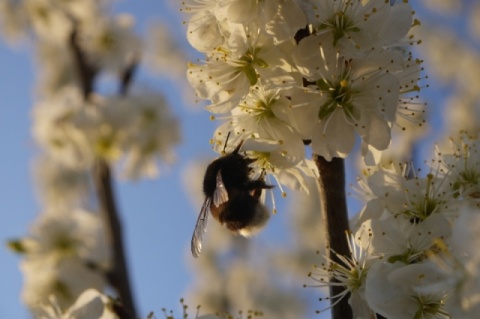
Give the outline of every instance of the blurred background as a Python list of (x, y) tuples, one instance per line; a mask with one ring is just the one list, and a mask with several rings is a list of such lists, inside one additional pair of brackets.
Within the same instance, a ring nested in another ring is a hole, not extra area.
[[(187, 62), (203, 58), (187, 44), (183, 21), (189, 18), (180, 12), (180, 0), (118, 0), (113, 5), (114, 13), (127, 13), (135, 17), (135, 30), (144, 40), (144, 59), (134, 79), (134, 84), (163, 92), (173, 112), (180, 120), (182, 140), (175, 150), (176, 162), (169, 166), (162, 166), (159, 179), (134, 182), (117, 181), (115, 187), (124, 230), (127, 253), (136, 302), (143, 318), (153, 310), (161, 319), (161, 308), (172, 309), (178, 317), (181, 313), (180, 298), (184, 298), (194, 314), (197, 304), (202, 304), (202, 313), (225, 310), (233, 312), (251, 309), (264, 310), (266, 318), (329, 318), (328, 311), (319, 316), (315, 311), (329, 306), (318, 301), (324, 292), (317, 288), (303, 288), (304, 284), (315, 284), (307, 276), (313, 264), (320, 264), (323, 258), (315, 253), (323, 247), (323, 231), (319, 214), (319, 204), (314, 197), (290, 191), (285, 199), (277, 195), (277, 211), (263, 232), (249, 240), (232, 236), (211, 219), (204, 243), (204, 250), (200, 259), (194, 259), (190, 252), (190, 240), (203, 199), (201, 191), (204, 169), (216, 155), (210, 148), (209, 141), (217, 123), (209, 120), (209, 113), (202, 109), (203, 104), (195, 102), (195, 97), (183, 75)], [(419, 165), (433, 156), (433, 143), (444, 139), (462, 127), (477, 127), (480, 113), (480, 3), (474, 0), (419, 0), (410, 2), (422, 24), (413, 31), (424, 42), (415, 48), (416, 53), (424, 60), (426, 83), (419, 96), (428, 103), (429, 126), (424, 130), (415, 132), (409, 140), (410, 145), (399, 154), (406, 160), (416, 159)], [(32, 106), (36, 98), (35, 78), (38, 68), (32, 52), (34, 46), (26, 41), (12, 45), (0, 40), (0, 150), (0, 199), (1, 207), (0, 238), (2, 242), (25, 235), (41, 208), (32, 173), (32, 161), (38, 150), (32, 137)], [(21, 258), (3, 246), (0, 250), (0, 283), (0, 318), (31, 318), (21, 302), (22, 275), (18, 266)], [(355, 183), (358, 165), (355, 158), (347, 159), (349, 185)], [(361, 203), (350, 196), (350, 213), (353, 217), (361, 207)], [(314, 194), (316, 187), (314, 183), (310, 186)]]

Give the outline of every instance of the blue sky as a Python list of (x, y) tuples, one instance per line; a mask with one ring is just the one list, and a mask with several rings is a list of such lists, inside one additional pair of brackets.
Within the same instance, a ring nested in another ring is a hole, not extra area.
[[(34, 149), (30, 136), (30, 120), (29, 115), (31, 103), (32, 77), (32, 66), (28, 55), (24, 50), (12, 51), (5, 48), (1, 43), (1, 55), (0, 64), (4, 76), (0, 80), (0, 89), (2, 97), (0, 108), (0, 146), (4, 154), (0, 168), (0, 196), (2, 203), (2, 221), (0, 225), (0, 235), (3, 243), (6, 239), (25, 233), (27, 224), (34, 216), (37, 209), (31, 185), (30, 162)], [(17, 257), (10, 252), (4, 246), (0, 250), (2, 284), (6, 287), (1, 291), (0, 302), (0, 318), (20, 318), (27, 317), (19, 302), (19, 295), (21, 287), (21, 277)]]

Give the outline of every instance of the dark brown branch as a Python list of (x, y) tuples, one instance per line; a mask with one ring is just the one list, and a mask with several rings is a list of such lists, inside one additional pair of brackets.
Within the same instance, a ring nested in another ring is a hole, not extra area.
[(69, 41), (69, 45), (72, 52), (73, 60), (76, 70), (80, 85), (82, 90), (83, 96), (87, 99), (90, 94), (93, 90), (94, 80), (98, 70), (89, 64), (78, 43), (78, 33), (75, 27), (70, 36)]
[(123, 96), (127, 95), (128, 91), (129, 88), (134, 75), (138, 65), (139, 58), (138, 56), (134, 56), (129, 64), (122, 73), (120, 77), (120, 85), (119, 92), (121, 96)]
[[(329, 248), (329, 258), (334, 262), (343, 265), (343, 262), (338, 258), (336, 254), (343, 256), (350, 257), (350, 252), (345, 232), (349, 230), (349, 226), (345, 190), (345, 179), (344, 160), (339, 158), (333, 158), (330, 162), (321, 156), (314, 154), (314, 160), (318, 168), (320, 176), (319, 177), (321, 207), (327, 235), (327, 246)], [(348, 303), (349, 295), (347, 295), (337, 304), (332, 309), (332, 319), (351, 319), (353, 316), (351, 308)], [(345, 290), (342, 286), (330, 286), (330, 297), (335, 296)], [(331, 282), (335, 282), (335, 279), (331, 278)]]
[(123, 313), (117, 313), (121, 319), (129, 319), (136, 318), (136, 311), (129, 279), (125, 253), (125, 248), (123, 243), (122, 228), (118, 213), (114, 196), (110, 171), (107, 163), (103, 160), (98, 160), (95, 167), (94, 172), (95, 185), (101, 211), (104, 212), (103, 216), (106, 227), (106, 234), (113, 252), (112, 268), (108, 277), (110, 282), (118, 292), (123, 308)]
[[(129, 274), (126, 260), (125, 249), (123, 242), (123, 234), (115, 199), (110, 171), (108, 164), (103, 159), (98, 159), (92, 172), (98, 199), (99, 206), (104, 222), (106, 235), (109, 245), (113, 252), (112, 264), (112, 268), (108, 274), (107, 278), (111, 286), (117, 291), (121, 304), (117, 304), (114, 308), (120, 319), (130, 319), (137, 318), (135, 305), (129, 279)], [(87, 100), (92, 92), (95, 78), (98, 70), (88, 62), (83, 52), (78, 44), (78, 36), (77, 31), (75, 28), (69, 39), (69, 45), (71, 50), (74, 63), (84, 98)], [(121, 82), (121, 90), (126, 92), (132, 77), (136, 65), (136, 61), (125, 73), (122, 77)]]

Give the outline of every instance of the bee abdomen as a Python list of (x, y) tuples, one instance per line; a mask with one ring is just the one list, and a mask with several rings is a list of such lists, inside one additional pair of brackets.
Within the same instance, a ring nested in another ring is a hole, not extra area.
[(246, 237), (253, 235), (265, 225), (271, 215), (268, 210), (257, 198), (253, 197), (247, 193), (236, 196), (227, 203), (225, 208), (220, 212), (219, 221), (232, 231)]

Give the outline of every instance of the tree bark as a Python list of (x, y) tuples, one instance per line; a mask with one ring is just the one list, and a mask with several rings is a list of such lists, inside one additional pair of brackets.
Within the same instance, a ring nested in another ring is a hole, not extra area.
[(95, 185), (98, 198), (99, 205), (102, 212), (107, 238), (113, 253), (112, 264), (112, 268), (109, 274), (108, 278), (112, 286), (117, 290), (122, 306), (117, 313), (121, 319), (131, 319), (136, 318), (136, 309), (128, 274), (128, 268), (126, 260), (125, 249), (123, 241), (123, 233), (121, 224), (115, 201), (110, 170), (107, 163), (103, 160), (98, 160), (95, 167), (94, 172)]
[[(314, 154), (313, 158), (319, 171), (320, 196), (322, 213), (326, 229), (327, 239), (327, 249), (330, 261), (337, 263), (344, 264), (335, 254), (350, 257), (350, 252), (346, 236), (346, 232), (349, 228), (348, 216), (345, 191), (345, 177), (344, 160), (340, 158), (333, 158), (330, 162), (321, 156)], [(347, 295), (337, 304), (332, 309), (332, 319), (349, 319), (353, 318), (352, 310), (348, 303), (349, 295)], [(335, 296), (346, 289), (340, 286), (330, 286), (330, 297)], [(330, 282), (335, 282), (335, 278), (330, 278)], [(331, 304), (335, 301), (331, 299)]]

